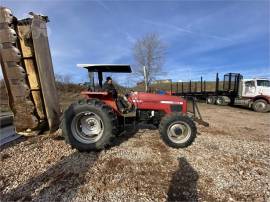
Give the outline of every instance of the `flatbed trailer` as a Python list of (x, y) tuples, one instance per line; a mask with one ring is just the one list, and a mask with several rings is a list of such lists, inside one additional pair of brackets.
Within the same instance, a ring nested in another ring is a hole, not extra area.
[[(193, 97), (199, 100), (205, 100), (207, 104), (228, 105), (239, 105), (246, 106), (253, 109), (255, 111), (262, 112), (266, 112), (270, 110), (270, 81), (267, 79), (243, 79), (243, 76), (239, 73), (228, 73), (224, 75), (223, 81), (220, 81), (218, 73), (216, 73), (215, 88), (212, 90), (206, 90), (209, 84), (201, 77), (200, 82), (193, 82), (190, 80), (187, 88), (184, 88), (184, 82), (176, 82), (176, 88), (173, 88), (173, 85), (171, 83), (171, 94), (176, 96), (189, 97)], [(222, 85), (222, 88), (219, 86)]]
[[(171, 87), (171, 93), (174, 95), (180, 96), (195, 97), (198, 99), (205, 100), (209, 97), (212, 96), (228, 96), (232, 98), (234, 98), (238, 93), (239, 89), (239, 85), (237, 85), (242, 78), (242, 75), (238, 73), (229, 73), (224, 75), (224, 79), (222, 83), (223, 87), (224, 88), (220, 89), (220, 82), (219, 75), (217, 72), (216, 76), (215, 85), (215, 89), (213, 90), (206, 90), (207, 88), (207, 82), (201, 77), (200, 83), (198, 82), (192, 82), (191, 80), (189, 82), (188, 89), (184, 88), (184, 82), (177, 82), (176, 85), (176, 89), (173, 89), (172, 84)], [(192, 83), (195, 85), (192, 88)], [(197, 86), (200, 86), (199, 90)]]

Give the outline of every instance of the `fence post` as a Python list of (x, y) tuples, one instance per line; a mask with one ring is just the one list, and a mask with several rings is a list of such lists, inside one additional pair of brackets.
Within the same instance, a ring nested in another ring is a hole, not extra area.
[(183, 94), (184, 90), (183, 82), (181, 82), (182, 86), (182, 92)]
[(203, 81), (203, 79), (201, 75), (201, 93), (203, 90), (203, 85), (202, 87)]

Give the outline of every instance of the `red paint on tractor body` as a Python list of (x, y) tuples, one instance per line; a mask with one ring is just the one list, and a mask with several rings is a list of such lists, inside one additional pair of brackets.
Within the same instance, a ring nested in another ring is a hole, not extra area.
[(187, 105), (186, 100), (176, 96), (165, 95), (149, 93), (138, 92), (134, 92), (129, 98), (132, 102), (138, 109), (145, 110), (161, 110), (165, 112), (167, 114), (172, 112), (171, 109), (171, 105), (181, 105), (182, 107), (182, 113), (186, 113), (187, 111)]
[(109, 106), (113, 108), (119, 115), (120, 113), (117, 106), (115, 101), (112, 97), (108, 92), (96, 92), (84, 91), (82, 92), (81, 93), (82, 97), (87, 99), (91, 99), (95, 98), (100, 100), (104, 102)]
[[(144, 110), (159, 110), (163, 111), (167, 114), (172, 113), (171, 106), (172, 105), (181, 105), (181, 112), (186, 114), (187, 110), (187, 103), (185, 99), (176, 96), (148, 93), (138, 92), (134, 92), (128, 97), (128, 101), (132, 103), (137, 109)], [(119, 114), (121, 114), (119, 111), (115, 101), (115, 99), (113, 99), (111, 95), (106, 92), (96, 92), (84, 91), (80, 93), (83, 97), (87, 99), (96, 98), (101, 100), (111, 107)]]

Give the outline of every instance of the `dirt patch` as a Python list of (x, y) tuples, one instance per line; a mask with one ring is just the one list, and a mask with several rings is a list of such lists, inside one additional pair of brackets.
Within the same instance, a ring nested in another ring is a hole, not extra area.
[(185, 149), (173, 149), (168, 147), (161, 141), (158, 131), (153, 128), (149, 129), (140, 129), (137, 133), (119, 137), (114, 146), (98, 153), (80, 153), (68, 146), (59, 133), (23, 138), (1, 148), (0, 187), (0, 193), (1, 201), (31, 200), (36, 201), (54, 201), (58, 200), (75, 201), (116, 201), (120, 200), (131, 201), (239, 201), (266, 201), (270, 198), (269, 171), (269, 158), (270, 154), (269, 145), (269, 122), (270, 114), (262, 114), (243, 109), (200, 104), (202, 114), (210, 124), (209, 128), (198, 126), (199, 135), (191, 146)]

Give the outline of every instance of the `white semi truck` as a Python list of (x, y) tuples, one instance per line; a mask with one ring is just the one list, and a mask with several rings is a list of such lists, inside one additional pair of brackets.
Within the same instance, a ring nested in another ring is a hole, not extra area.
[[(255, 111), (260, 112), (265, 112), (269, 111), (270, 97), (270, 80), (268, 79), (260, 78), (257, 78), (253, 79), (242, 79), (240, 82), (239, 92), (237, 97), (234, 98), (234, 104), (237, 105), (245, 105), (251, 108)], [(217, 105), (219, 100), (219, 98), (218, 100), (219, 96), (217, 99)]]
[(174, 94), (189, 97), (195, 97), (199, 99), (204, 99), (208, 104), (227, 105), (227, 104), (234, 105), (239, 105), (246, 106), (252, 109), (257, 112), (270, 112), (270, 80), (266, 78), (243, 79), (242, 75), (238, 73), (229, 73), (224, 75), (224, 79), (222, 83), (224, 88), (220, 89), (219, 87), (221, 83), (218, 74), (216, 76), (216, 86), (214, 91), (205, 91), (207, 83), (203, 81), (201, 77), (201, 88), (198, 92), (196, 87), (194, 91), (191, 90), (191, 80), (190, 83), (189, 90), (187, 91), (182, 90), (181, 92), (178, 91)]

